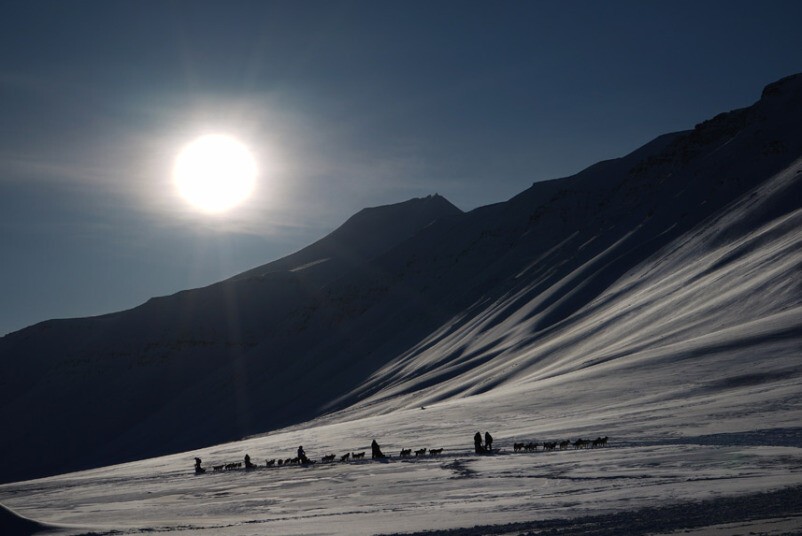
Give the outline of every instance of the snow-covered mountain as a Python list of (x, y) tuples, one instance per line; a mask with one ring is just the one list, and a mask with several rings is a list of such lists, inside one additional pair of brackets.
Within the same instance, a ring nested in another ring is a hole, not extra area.
[[(508, 437), (557, 430), (622, 426), (622, 416), (653, 421), (652, 436), (676, 433), (660, 422), (669, 414), (700, 431), (802, 423), (802, 276), (802, 74), (768, 85), (754, 106), (722, 114), (687, 131), (662, 136), (624, 157), (597, 164), (572, 177), (539, 183), (506, 202), (463, 213), (438, 195), (360, 212), (327, 237), (297, 253), (212, 286), (154, 299), (133, 310), (92, 318), (45, 322), (0, 338), (0, 417), (4, 423), (0, 458), (15, 461), (0, 471), (0, 481), (10, 481), (198, 448), (316, 419), (317, 426), (387, 416), (382, 422), (430, 438), (448, 422), (468, 429), (504, 421)], [(413, 410), (424, 406), (434, 415), (458, 406), (457, 421), (444, 417), (404, 424)]]
[[(317, 388), (312, 377), (298, 372), (298, 359), (312, 342), (327, 335), (299, 328), (318, 304), (325, 301), (326, 285), (363, 266), (372, 258), (439, 219), (457, 216), (462, 212), (439, 195), (363, 210), (323, 239), (294, 254), (217, 284), (154, 299), (132, 310), (91, 318), (46, 321), (0, 339), (0, 383), (0, 416), (11, 425), (0, 441), (0, 455), (22, 460), (16, 467), (2, 470), (2, 481), (116, 462), (230, 440), (315, 416), (315, 406), (337, 393), (336, 386)], [(300, 392), (307, 392), (308, 405), (294, 403)], [(359, 378), (345, 378), (343, 385), (352, 389)], [(55, 445), (52, 434), (64, 439)]]

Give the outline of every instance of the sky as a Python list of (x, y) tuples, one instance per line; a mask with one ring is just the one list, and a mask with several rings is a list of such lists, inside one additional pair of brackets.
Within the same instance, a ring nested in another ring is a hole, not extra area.
[[(325, 235), (361, 209), (439, 193), (464, 210), (508, 199), (537, 181), (568, 176), (598, 161), (621, 156), (663, 133), (687, 129), (720, 112), (753, 104), (766, 84), (802, 70), (802, 2), (696, 1), (403, 1), (83, 1), (5, 0), (0, 23), (0, 336), (46, 319), (96, 315), (134, 307), (153, 297), (212, 283), (289, 254)], [(179, 197), (170, 175), (178, 152), (190, 141), (207, 132), (234, 135), (252, 151), (259, 169), (255, 192), (244, 204), (213, 216), (196, 210)]]

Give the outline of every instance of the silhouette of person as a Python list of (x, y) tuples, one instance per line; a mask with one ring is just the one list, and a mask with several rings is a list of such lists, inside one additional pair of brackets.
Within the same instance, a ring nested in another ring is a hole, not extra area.
[(256, 466), (255, 465), (251, 463), (251, 460), (249, 455), (247, 453), (244, 458), (244, 464), (246, 469), (252, 468)]
[(303, 448), (303, 446), (299, 446), (297, 452), (297, 456), (300, 462), (300, 463), (304, 463), (304, 464), (309, 462), (309, 460), (305, 454), (305, 452)]
[(480, 454), (484, 452), (484, 449), (482, 445), (482, 437), (480, 432), (476, 432), (475, 437), (474, 435), (475, 453)]
[(195, 457), (195, 472), (196, 474), (200, 474), (205, 473), (205, 469), (201, 467), (202, 460), (198, 457)]
[(377, 443), (375, 439), (374, 439), (371, 444), (372, 454), (372, 458), (375, 459), (379, 459), (387, 457), (381, 452), (379, 444)]
[(488, 451), (492, 451), (492, 447), (493, 439), (489, 432), (485, 432), (485, 449)]

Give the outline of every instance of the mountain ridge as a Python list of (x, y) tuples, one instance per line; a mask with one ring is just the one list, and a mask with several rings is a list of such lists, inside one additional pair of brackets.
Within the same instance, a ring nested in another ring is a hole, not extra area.
[[(615, 356), (627, 351), (660, 368), (667, 343), (694, 345), (681, 334), (701, 338), (707, 325), (723, 332), (743, 323), (747, 332), (771, 316), (772, 303), (792, 312), (778, 320), (773, 332), (794, 333), (800, 290), (793, 285), (798, 231), (802, 134), (793, 126), (802, 123), (802, 77), (796, 75), (767, 86), (756, 105), (717, 116), (689, 130), (660, 136), (624, 157), (600, 162), (571, 177), (537, 183), (509, 200), (463, 213), (439, 195), (359, 212), (334, 232), (294, 254), (212, 285), (152, 300), (135, 309), (94, 318), (44, 322), (0, 339), (0, 364), (3, 368), (2, 418), (15, 423), (26, 414), (64, 434), (77, 425), (83, 433), (64, 449), (68, 462), (20, 466), (0, 480), (15, 479), (196, 448), (319, 418), (333, 419), (412, 408), (468, 396), (491, 394), (498, 385), (530, 386), (570, 376), (590, 367), (597, 371), (618, 366)], [(757, 266), (765, 267), (767, 273), (735, 288), (764, 284), (777, 291), (755, 301), (748, 315), (741, 311), (740, 294), (724, 284)], [(1, 441), (0, 455), (18, 460), (22, 443), (39, 459), (55, 456), (50, 445), (30, 447), (38, 432), (20, 423), (23, 436)], [(51, 422), (56, 399), (66, 404), (77, 417), (71, 424)], [(361, 225), (382, 231), (383, 238), (348, 247)], [(708, 281), (728, 300), (707, 294), (698, 282)], [(700, 311), (725, 311), (718, 324)], [(674, 320), (666, 303), (674, 303), (684, 316)], [(397, 211), (413, 214), (397, 226)], [(155, 395), (144, 399), (137, 391), (146, 388)], [(725, 359), (708, 348), (709, 360)], [(683, 291), (683, 285), (697, 290), (699, 297)], [(781, 268), (770, 268), (769, 257)]]
[[(317, 263), (327, 262), (333, 258), (346, 265), (339, 270), (338, 274), (381, 253), (384, 249), (412, 236), (417, 232), (438, 219), (457, 216), (464, 213), (438, 193), (422, 198), (415, 198), (399, 203), (362, 209), (329, 234), (299, 251), (277, 260), (234, 276), (234, 280), (263, 275), (272, 272), (286, 270), (298, 270)], [(375, 232), (371, 236), (366, 233), (367, 227)]]

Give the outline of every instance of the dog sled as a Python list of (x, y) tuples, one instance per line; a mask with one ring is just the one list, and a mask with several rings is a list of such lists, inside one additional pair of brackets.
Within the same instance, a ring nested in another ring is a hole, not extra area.
[[(430, 449), (419, 449), (405, 448), (396, 456), (387, 455), (376, 449), (377, 457), (368, 458), (365, 451), (347, 453), (343, 455), (328, 454), (322, 457), (320, 464), (315, 460), (307, 458), (301, 446), (296, 458), (266, 460), (263, 464), (250, 464), (250, 457), (246, 457), (245, 464), (238, 462), (212, 466), (212, 472), (200, 467), (201, 460), (197, 457), (194, 475), (222, 473), (229, 472), (271, 470), (298, 468), (310, 469), (316, 466), (325, 467), (336, 464), (349, 464), (358, 465), (376, 463), (413, 463), (418, 461), (431, 460), (444, 456), (444, 449), (440, 448)], [(525, 453), (564, 451), (568, 449), (579, 450), (607, 447), (609, 438), (605, 435), (594, 440), (584, 439), (544, 442), (540, 443), (534, 441), (514, 443), (512, 450), (501, 448), (487, 448), (479, 443), (480, 448), (470, 449), (449, 450), (445, 455), (457, 457), (507, 455)]]

